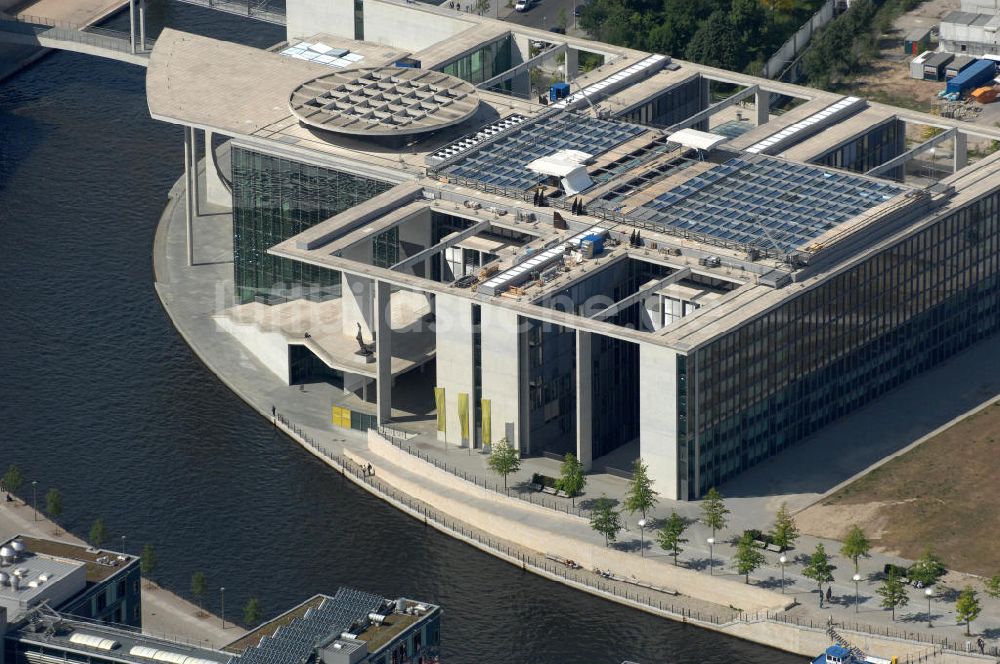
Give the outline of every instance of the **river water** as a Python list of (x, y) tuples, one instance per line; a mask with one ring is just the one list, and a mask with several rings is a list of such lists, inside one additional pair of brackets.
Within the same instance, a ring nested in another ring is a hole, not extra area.
[[(161, 309), (152, 285), (151, 248), (155, 225), (182, 164), (181, 128), (151, 121), (144, 99), (144, 69), (67, 52), (46, 58), (0, 86), (0, 466), (17, 463), (42, 494), (53, 486), (65, 495), (64, 527), (84, 537), (95, 518), (104, 518), (116, 543), (122, 534), (130, 551), (153, 543), (160, 559), (154, 578), (188, 598), (192, 571), (204, 570), (212, 589), (225, 586), (231, 618), (251, 595), (260, 598), (266, 615), (273, 615), (314, 594), (347, 585), (390, 596), (406, 595), (444, 606), (443, 654), (450, 663), (616, 663), (627, 658), (644, 663), (793, 663), (801, 658), (646, 615), (527, 574), (416, 522), (346, 482), (266, 423), (212, 376), (190, 352)], [(279, 41), (281, 28), (162, 0), (153, 0), (149, 12), (151, 36), (161, 24), (259, 46)], [(205, 605), (218, 612), (219, 593), (209, 592)], [(127, 25), (127, 17), (118, 16), (111, 26)]]

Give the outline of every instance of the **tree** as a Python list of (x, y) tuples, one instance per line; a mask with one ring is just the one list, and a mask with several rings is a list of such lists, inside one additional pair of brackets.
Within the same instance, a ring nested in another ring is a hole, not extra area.
[(488, 462), (489, 468), (495, 473), (502, 476), (504, 480), (504, 488), (507, 489), (507, 479), (509, 475), (518, 471), (520, 467), (520, 461), (519, 452), (511, 446), (504, 436), (492, 446), (492, 450)]
[(717, 10), (711, 14), (693, 35), (686, 49), (686, 58), (705, 65), (730, 70), (742, 70), (747, 56), (742, 54), (740, 36), (727, 13), (721, 10)]
[(152, 581), (152, 577), (157, 567), (157, 555), (154, 548), (151, 544), (146, 543), (143, 548), (140, 555), (140, 567), (141, 575)]
[(753, 534), (749, 531), (743, 533), (738, 542), (736, 551), (733, 562), (737, 572), (745, 575), (745, 583), (749, 584), (749, 574), (762, 566), (765, 562), (765, 556), (754, 544)]
[(786, 503), (782, 503), (776, 515), (774, 526), (771, 534), (773, 543), (779, 547), (782, 553), (792, 546), (799, 536), (799, 532), (796, 524), (793, 518), (787, 509)]
[(934, 554), (930, 548), (927, 548), (920, 558), (908, 569), (907, 575), (911, 580), (919, 582), (926, 586), (932, 585), (946, 572), (945, 568), (941, 560)]
[(977, 618), (981, 612), (981, 606), (976, 593), (971, 586), (967, 585), (961, 592), (956, 603), (956, 621), (960, 623), (966, 622), (966, 636), (971, 636), (971, 622)]
[(557, 488), (570, 496), (575, 508), (575, 497), (582, 492), (586, 484), (586, 477), (584, 473), (583, 465), (576, 457), (573, 453), (567, 453), (561, 466), (560, 472), (561, 476)]
[(895, 620), (895, 609), (905, 607), (908, 603), (909, 599), (905, 586), (897, 574), (893, 571), (881, 585), (876, 588), (876, 593), (883, 598), (880, 604), (884, 608), (890, 608), (892, 612), (892, 619)]
[(259, 600), (255, 597), (251, 597), (244, 606), (244, 622), (248, 627), (252, 627), (261, 621), (262, 616), (262, 612)]
[(832, 571), (837, 568), (831, 564), (829, 558), (822, 543), (818, 543), (815, 551), (811, 556), (809, 562), (802, 572), (804, 576), (817, 582), (819, 590), (819, 602), (820, 608), (823, 608), (823, 583), (832, 583), (833, 579)]
[(197, 601), (200, 613), (202, 610), (202, 602), (206, 589), (206, 579), (204, 573), (199, 570), (192, 573), (191, 584), (191, 590)]
[(46, 504), (46, 511), (53, 519), (57, 519), (63, 512), (63, 501), (61, 493), (57, 488), (50, 488), (46, 494), (45, 498)]
[(676, 567), (678, 555), (684, 551), (680, 545), (687, 542), (682, 536), (687, 526), (683, 519), (674, 510), (658, 532), (657, 539), (661, 548), (672, 555)]
[(568, 26), (568, 16), (565, 7), (561, 7), (557, 13), (556, 21), (556, 25), (560, 27), (565, 31)]
[(488, 13), (491, 5), (489, 0), (476, 0), (475, 7), (476, 12), (480, 15), (484, 15)]
[(714, 538), (717, 530), (720, 530), (726, 527), (727, 523), (726, 515), (730, 513), (724, 502), (722, 494), (714, 487), (711, 487), (706, 495), (702, 505), (703, 518), (705, 522), (712, 530), (712, 537)]
[(864, 557), (869, 557), (871, 545), (863, 530), (857, 524), (853, 524), (844, 540), (840, 553), (844, 556), (852, 560), (854, 564), (855, 573), (857, 573), (859, 568), (859, 558)]
[(647, 512), (656, 505), (658, 492), (652, 489), (654, 481), (649, 477), (647, 465), (643, 463), (641, 459), (636, 459), (633, 465), (632, 478), (628, 485), (624, 500), (624, 508), (632, 514), (638, 511), (642, 514), (642, 519), (646, 518)]
[(89, 535), (90, 542), (97, 548), (101, 548), (108, 540), (108, 532), (103, 518), (98, 518), (92, 524)]
[(11, 465), (7, 470), (3, 476), (3, 489), (11, 493), (17, 494), (23, 485), (24, 481), (23, 473), (17, 465)]
[(993, 598), (1000, 598), (1000, 574), (999, 574), (992, 577), (985, 582), (985, 591), (987, 595)]
[(615, 540), (622, 527), (620, 515), (614, 508), (613, 502), (605, 496), (597, 500), (590, 521), (591, 527), (605, 537), (606, 547), (610, 542)]

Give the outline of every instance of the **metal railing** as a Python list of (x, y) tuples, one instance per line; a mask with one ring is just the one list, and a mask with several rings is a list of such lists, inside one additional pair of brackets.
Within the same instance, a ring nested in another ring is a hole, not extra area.
[(286, 25), (286, 12), (285, 7), (270, 0), (179, 0), (182, 2), (253, 19), (279, 25)]
[[(112, 51), (126, 53), (132, 53), (131, 33), (94, 26), (88, 26), (31, 15), (22, 14), (0, 19), (0, 31), (31, 35), (62, 41), (85, 44)], [(155, 40), (147, 38), (144, 50), (149, 49), (155, 44)], [(144, 48), (137, 40), (137, 48)]]

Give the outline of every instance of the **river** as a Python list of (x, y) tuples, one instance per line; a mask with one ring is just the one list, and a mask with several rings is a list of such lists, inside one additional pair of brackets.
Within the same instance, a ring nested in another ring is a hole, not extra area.
[[(182, 164), (182, 130), (150, 120), (144, 96), (144, 69), (71, 53), (56, 53), (0, 85), (0, 412), (0, 466), (18, 463), (29, 480), (37, 480), (39, 497), (52, 486), (65, 495), (64, 527), (85, 537), (94, 518), (104, 518), (116, 543), (122, 534), (131, 552), (150, 542), (158, 553), (157, 581), (188, 598), (192, 571), (203, 570), (212, 589), (225, 586), (231, 618), (251, 595), (260, 598), (266, 615), (273, 615), (317, 592), (332, 592), (340, 585), (431, 601), (444, 606), (443, 656), (450, 663), (616, 664), (625, 658), (644, 663), (793, 663), (801, 658), (644, 614), (527, 574), (418, 523), (345, 481), (266, 423), (208, 372), (173, 329), (153, 290), (151, 249), (155, 225)], [(280, 40), (283, 29), (165, 0), (150, 0), (150, 34), (162, 24), (263, 47)], [(218, 591), (208, 593), (206, 607), (219, 611)], [(127, 26), (127, 17), (118, 16), (110, 24)]]

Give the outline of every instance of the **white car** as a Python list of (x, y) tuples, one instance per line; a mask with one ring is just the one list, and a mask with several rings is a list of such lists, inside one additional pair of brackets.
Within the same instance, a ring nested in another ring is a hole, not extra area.
[(524, 12), (528, 10), (534, 4), (534, 0), (517, 0), (514, 9), (518, 12)]

